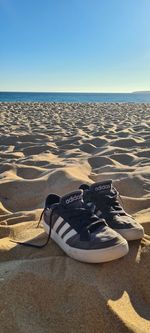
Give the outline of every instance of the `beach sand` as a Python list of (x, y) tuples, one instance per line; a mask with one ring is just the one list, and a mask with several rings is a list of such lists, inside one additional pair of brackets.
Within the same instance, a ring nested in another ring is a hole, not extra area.
[[(78, 332), (93, 333), (122, 333), (127, 332), (150, 333), (150, 236), (150, 165), (149, 161), (150, 155), (150, 104), (96, 104), (20, 103), (0, 103), (0, 247), (0, 333), (74, 333)], [(44, 204), (45, 197), (52, 192), (61, 195), (77, 189), (82, 182), (90, 183), (112, 178), (115, 186), (120, 192), (125, 209), (137, 219), (145, 228), (145, 236), (142, 241), (130, 242), (129, 246), (130, 250), (128, 255), (118, 260), (102, 264), (86, 264), (78, 262), (66, 256), (58, 246), (52, 241), (43, 249), (35, 249), (12, 243), (10, 239), (24, 241), (34, 239), (35, 243), (42, 241), (45, 237), (42, 227), (37, 230), (36, 226)]]

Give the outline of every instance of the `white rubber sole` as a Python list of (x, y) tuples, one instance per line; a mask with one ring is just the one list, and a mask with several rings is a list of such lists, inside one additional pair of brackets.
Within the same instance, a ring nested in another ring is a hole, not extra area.
[(137, 228), (125, 229), (127, 230), (123, 229), (116, 229), (114, 230), (118, 233), (124, 238), (128, 241), (135, 240), (137, 240), (143, 238), (144, 234), (144, 230), (142, 226), (141, 227), (136, 229)]
[[(52, 229), (51, 233), (51, 237), (67, 255), (74, 259), (82, 262), (93, 263), (101, 263), (110, 261), (118, 259), (126, 255), (129, 251), (128, 244), (124, 238), (121, 243), (115, 246), (110, 247), (103, 249), (87, 250), (74, 248), (69, 246), (68, 244), (64, 242), (62, 238)], [(49, 234), (49, 227), (43, 220), (43, 226), (46, 233)]]

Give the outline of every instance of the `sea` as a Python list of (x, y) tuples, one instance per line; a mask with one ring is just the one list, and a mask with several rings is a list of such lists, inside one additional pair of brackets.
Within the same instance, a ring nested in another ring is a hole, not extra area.
[(74, 103), (74, 102), (81, 103), (88, 103), (92, 102), (109, 103), (150, 103), (150, 93), (144, 93), (140, 92), (134, 93), (75, 93), (45, 92), (0, 92), (0, 102), (40, 102), (44, 103), (53, 102)]

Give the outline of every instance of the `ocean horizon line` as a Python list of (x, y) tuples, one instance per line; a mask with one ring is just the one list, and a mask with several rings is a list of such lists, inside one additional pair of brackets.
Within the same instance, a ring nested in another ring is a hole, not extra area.
[(97, 94), (126, 94), (139, 93), (143, 94), (144, 93), (149, 93), (150, 95), (150, 90), (142, 90), (126, 91), (37, 91), (31, 90), (33, 91), (29, 90), (31, 91), (25, 90), (0, 90), (0, 93), (13, 93), (17, 92), (22, 93), (78, 93), (76, 94), (84, 93), (89, 94), (87, 93), (92, 94), (92, 93)]
[[(56, 93), (63, 94), (71, 94), (69, 93), (74, 94), (129, 94), (136, 93), (136, 91), (124, 92), (125, 91), (121, 92), (116, 92), (118, 91), (112, 92), (107, 91), (103, 92), (99, 92), (95, 91), (97, 92), (92, 91), (94, 92), (86, 91), (24, 91), (26, 90), (22, 91), (18, 90), (19, 91), (15, 90), (0, 90), (0, 93), (47, 93), (58, 94)], [(139, 92), (142, 93), (142, 91)]]

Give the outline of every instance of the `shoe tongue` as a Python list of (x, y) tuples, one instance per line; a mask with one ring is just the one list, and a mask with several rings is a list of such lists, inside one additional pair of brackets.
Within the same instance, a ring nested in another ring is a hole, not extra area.
[(60, 204), (69, 208), (73, 206), (74, 207), (78, 208), (82, 207), (83, 203), (83, 191), (81, 190), (77, 190), (79, 191), (75, 191), (65, 195), (62, 198), (61, 196)]
[(106, 194), (110, 193), (110, 192), (112, 189), (112, 180), (106, 180), (108, 181), (99, 182), (95, 183), (90, 186), (90, 191), (94, 192), (96, 195), (96, 193), (99, 194)]

